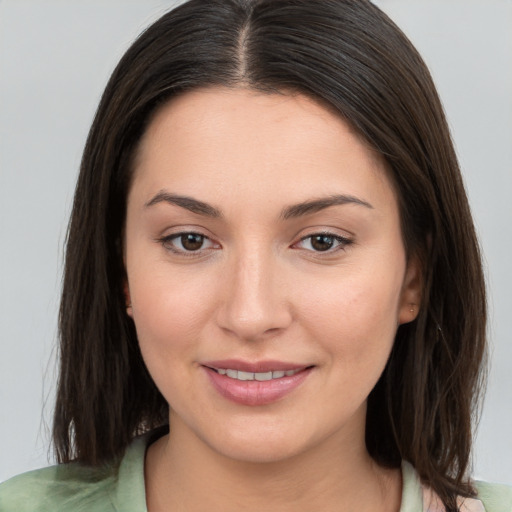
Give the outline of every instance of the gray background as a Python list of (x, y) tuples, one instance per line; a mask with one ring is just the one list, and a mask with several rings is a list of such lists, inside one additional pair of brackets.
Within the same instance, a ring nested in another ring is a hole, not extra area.
[[(56, 322), (64, 237), (81, 152), (99, 97), (112, 69), (131, 41), (143, 28), (174, 4), (170, 1), (144, 0), (71, 1), (57, 0), (0, 0), (0, 440), (0, 481), (17, 473), (48, 464), (48, 436), (54, 391)], [(478, 478), (512, 483), (512, 371), (512, 269), (512, 0), (381, 0), (377, 2), (410, 36), (431, 68), (447, 112), (464, 173), (484, 253), (490, 294), (492, 355), (492, 368), (488, 393), (476, 443), (475, 473)]]

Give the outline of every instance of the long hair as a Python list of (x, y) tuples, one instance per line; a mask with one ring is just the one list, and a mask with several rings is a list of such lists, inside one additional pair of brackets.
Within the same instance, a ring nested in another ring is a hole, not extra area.
[(402, 458), (411, 462), (425, 482), (438, 493), (450, 511), (456, 510), (455, 495), (474, 495), (467, 475), (471, 454), (472, 426), (484, 375), (486, 302), (479, 250), (464, 187), (443, 109), (427, 68), (410, 42), (386, 15), (366, 0), (190, 0), (166, 14), (139, 36), (120, 61), (106, 87), (89, 134), (83, 156), (69, 228), (60, 316), (60, 370), (53, 433), (58, 462), (77, 460), (93, 466), (118, 459), (135, 435), (168, 422), (168, 405), (151, 380), (141, 356), (133, 323), (126, 314), (123, 284), (125, 275), (122, 258), (123, 230), (134, 155), (140, 139), (155, 112), (170, 99), (191, 90), (208, 86), (245, 87), (271, 93), (299, 92), (320, 101), (352, 126), (387, 162), (398, 197), (404, 243), (408, 256), (415, 255), (423, 262), (423, 297), (416, 321), (399, 327), (388, 365), (368, 400), (366, 442), (370, 455), (383, 466), (398, 467)]

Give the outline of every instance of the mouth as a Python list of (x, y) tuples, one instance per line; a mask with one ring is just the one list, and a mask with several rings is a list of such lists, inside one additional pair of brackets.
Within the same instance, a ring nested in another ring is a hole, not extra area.
[(303, 365), (268, 361), (256, 363), (251, 363), (234, 360), (203, 363), (202, 365), (214, 389), (223, 397), (238, 404), (254, 406), (269, 404), (280, 400), (302, 385), (314, 369), (314, 365)]
[(273, 380), (292, 376), (300, 372), (305, 369), (304, 367), (291, 370), (278, 370), (263, 372), (252, 372), (244, 371), (228, 368), (221, 368), (207, 367), (219, 374), (227, 376), (229, 378), (241, 381), (260, 381), (260, 382)]

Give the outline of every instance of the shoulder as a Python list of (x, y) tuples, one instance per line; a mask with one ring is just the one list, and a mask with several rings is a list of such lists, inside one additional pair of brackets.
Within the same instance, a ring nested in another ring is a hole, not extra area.
[[(402, 506), (399, 512), (416, 512), (422, 510), (425, 512), (444, 512), (445, 508), (437, 494), (429, 487), (421, 482), (419, 477), (414, 467), (409, 463), (403, 460), (402, 465), (403, 493), (402, 494)], [(512, 512), (512, 487), (507, 485), (499, 484), (494, 484), (477, 481), (473, 483), (477, 493), (476, 498), (466, 498), (459, 496), (457, 500), (460, 512)]]
[(164, 426), (134, 439), (118, 462), (101, 467), (89, 467), (76, 463), (62, 464), (22, 474), (0, 484), (0, 512), (6, 512), (125, 512), (139, 512), (146, 510), (144, 474), (144, 459), (147, 446), (159, 437), (168, 432), (168, 427)]
[(494, 484), (483, 482), (475, 482), (478, 494), (478, 499), (483, 502), (486, 512), (512, 512), (512, 486), (500, 484)]
[(77, 512), (86, 510), (90, 512), (99, 511), (105, 512), (116, 510), (111, 503), (110, 492), (115, 479), (115, 474), (112, 468), (88, 468), (75, 463), (71, 463), (28, 472), (17, 476), (0, 484), (0, 511), (5, 512), (55, 512), (72, 510)]

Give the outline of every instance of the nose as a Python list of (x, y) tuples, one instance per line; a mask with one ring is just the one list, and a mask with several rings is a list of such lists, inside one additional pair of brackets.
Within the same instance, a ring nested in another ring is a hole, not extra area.
[(254, 341), (264, 339), (286, 329), (292, 321), (291, 304), (288, 302), (286, 280), (275, 256), (260, 250), (238, 255), (229, 261), (227, 274), (224, 279), (223, 299), (219, 308), (217, 317), (219, 326), (224, 330), (243, 340)]

